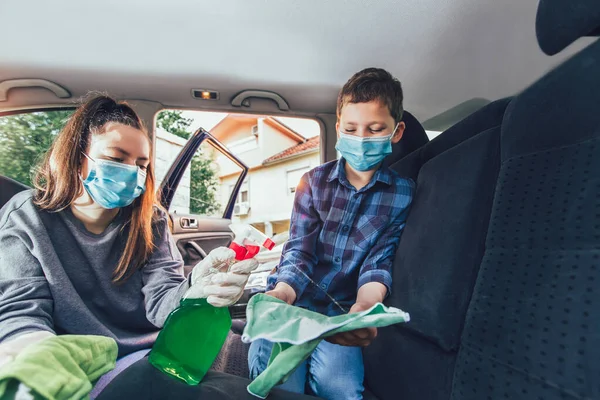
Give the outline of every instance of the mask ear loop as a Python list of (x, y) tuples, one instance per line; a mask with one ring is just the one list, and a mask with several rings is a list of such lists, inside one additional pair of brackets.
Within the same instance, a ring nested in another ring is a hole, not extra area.
[(399, 126), (399, 122), (397, 123), (396, 123), (394, 131), (392, 132), (390, 136), (390, 140), (392, 140), (397, 131), (397, 130)]
[[(94, 163), (95, 166), (96, 162), (96, 161), (89, 156), (84, 152), (82, 150), (81, 154), (82, 154), (90, 161)], [(82, 171), (81, 166), (80, 164), (79, 174), (78, 174), (81, 181), (83, 182), (84, 180), (82, 176)]]

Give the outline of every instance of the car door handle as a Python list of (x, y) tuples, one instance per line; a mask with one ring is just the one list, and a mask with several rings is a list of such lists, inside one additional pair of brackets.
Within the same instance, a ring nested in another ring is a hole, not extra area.
[(197, 229), (198, 227), (198, 220), (195, 218), (182, 217), (180, 220), (180, 224), (183, 230), (184, 229)]

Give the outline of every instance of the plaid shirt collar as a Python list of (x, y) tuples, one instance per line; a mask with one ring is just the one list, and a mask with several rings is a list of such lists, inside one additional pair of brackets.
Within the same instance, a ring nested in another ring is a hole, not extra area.
[[(337, 162), (336, 166), (331, 171), (327, 179), (327, 182), (331, 182), (337, 179), (341, 184), (345, 186), (349, 189), (354, 189), (353, 185), (348, 181), (345, 170), (345, 164), (346, 162), (344, 158), (340, 158)], [(390, 169), (386, 166), (381, 165), (378, 169), (368, 185), (367, 185), (358, 191), (360, 193), (368, 190), (376, 184), (374, 183), (381, 182), (388, 185), (388, 186), (392, 184), (392, 173)]]

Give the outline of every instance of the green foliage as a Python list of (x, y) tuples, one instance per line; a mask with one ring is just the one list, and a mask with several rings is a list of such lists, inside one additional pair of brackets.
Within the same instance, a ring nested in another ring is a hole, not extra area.
[(51, 145), (55, 137), (65, 124), (73, 111), (48, 111), (42, 112), (29, 113), (0, 117), (0, 175), (8, 176), (31, 187), (32, 170)]
[(216, 194), (219, 187), (219, 180), (213, 166), (213, 161), (201, 154), (197, 154), (192, 160), (191, 165), (190, 200), (190, 211), (192, 214), (207, 215), (217, 215), (220, 211), (220, 205), (217, 201)]
[(192, 119), (183, 117), (181, 111), (173, 110), (165, 110), (160, 112), (157, 118), (157, 126), (165, 130), (170, 133), (180, 137), (184, 139), (188, 139), (191, 135), (189, 128), (192, 122)]

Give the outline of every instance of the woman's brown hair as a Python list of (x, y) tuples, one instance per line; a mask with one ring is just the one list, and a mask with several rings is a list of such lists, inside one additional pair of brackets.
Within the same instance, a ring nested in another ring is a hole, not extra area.
[[(92, 134), (103, 135), (106, 124), (115, 123), (126, 125), (147, 133), (142, 121), (131, 107), (123, 102), (118, 102), (106, 95), (94, 94), (81, 104), (58, 135), (37, 170), (34, 179), (35, 192), (34, 202), (40, 209), (51, 212), (57, 212), (65, 209), (83, 194), (84, 189), (79, 177), (82, 163), (83, 153), (87, 151)], [(152, 224), (155, 217), (155, 206), (159, 206), (155, 191), (155, 180), (153, 164), (151, 161), (146, 171), (146, 191), (124, 210), (128, 218), (129, 231), (124, 251), (113, 273), (113, 282), (120, 283), (127, 279), (149, 259), (154, 247), (154, 242)]]

